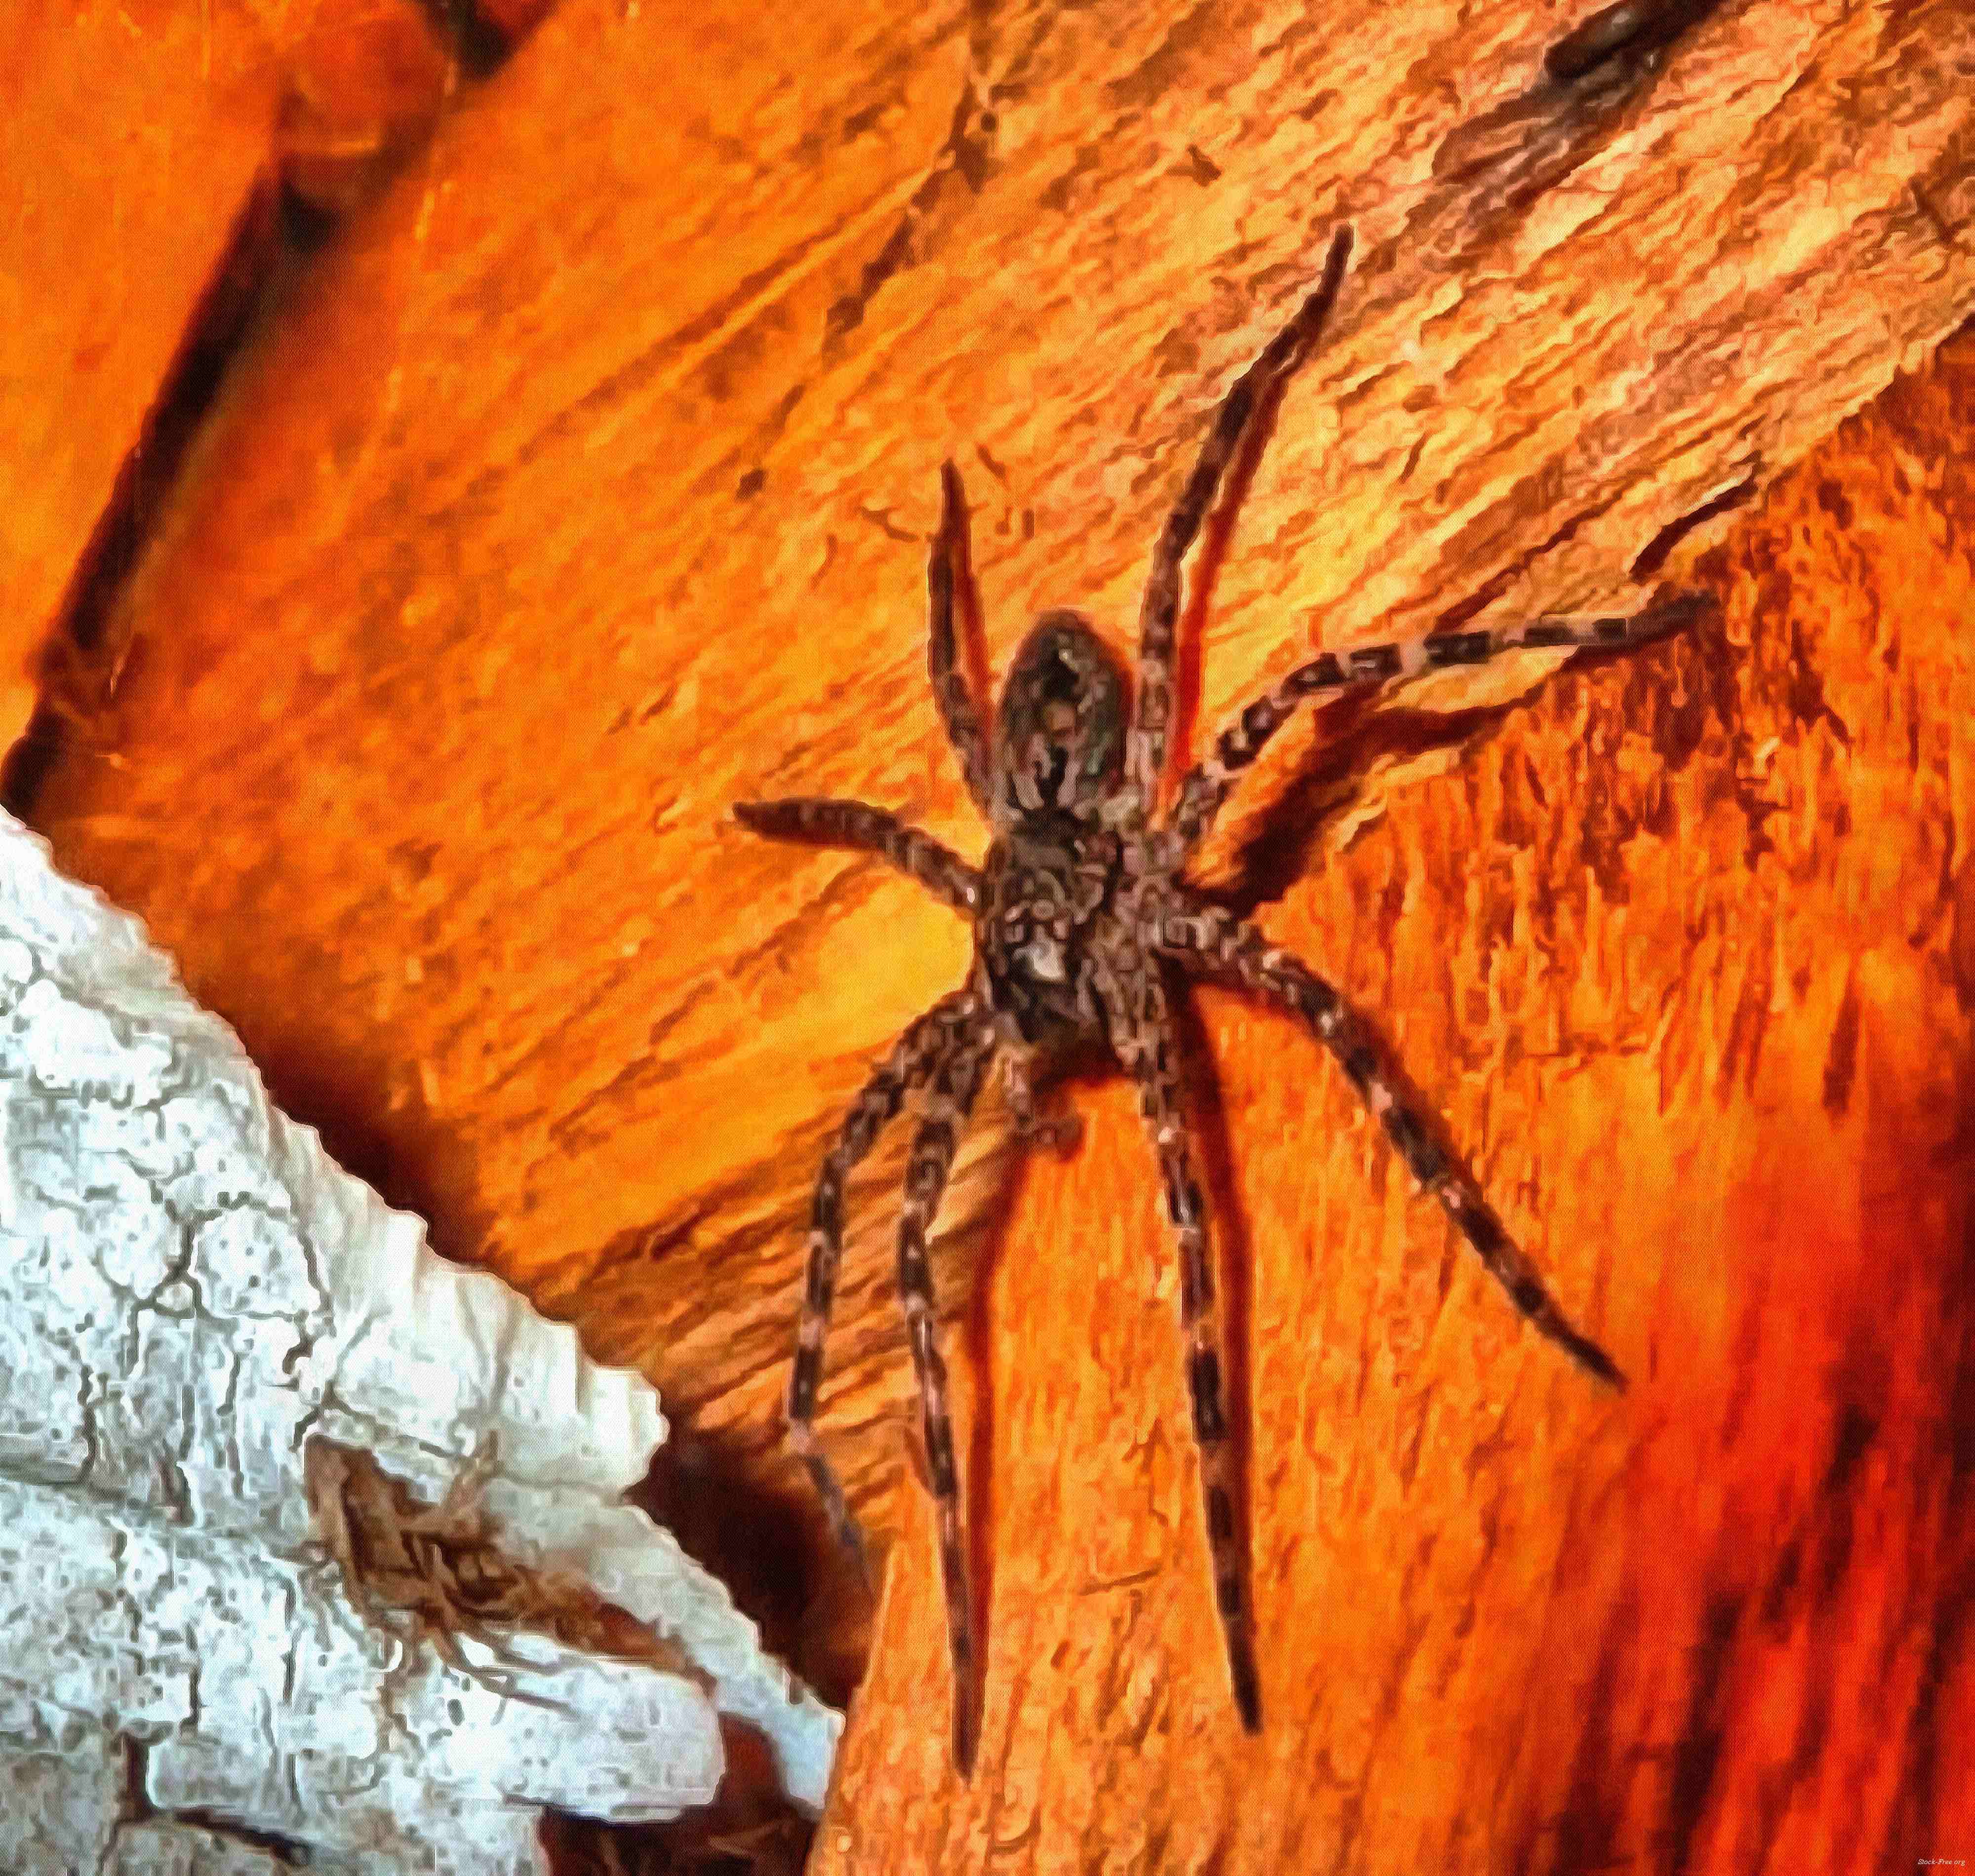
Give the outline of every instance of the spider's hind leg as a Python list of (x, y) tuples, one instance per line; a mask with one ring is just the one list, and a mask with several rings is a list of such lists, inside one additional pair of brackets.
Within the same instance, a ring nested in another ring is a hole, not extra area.
[(909, 1088), (926, 1081), (951, 1056), (974, 1015), (978, 1004), (971, 991), (963, 991), (945, 997), (908, 1027), (855, 1100), (820, 1169), (813, 1201), (803, 1305), (786, 1408), (788, 1444), (807, 1468), (837, 1540), (855, 1556), (868, 1585), (872, 1574), (863, 1539), (837, 1477), (821, 1449), (813, 1427), (823, 1347), (841, 1257), (844, 1187), (851, 1170), (867, 1155), (882, 1128), (899, 1110)]
[(1179, 1086), (1178, 1037), (1156, 963), (1145, 958), (1135, 970), (1119, 969), (1103, 991), (1114, 1048), (1138, 1087), (1140, 1112), (1158, 1159), (1165, 1208), (1180, 1255), (1181, 1326), (1218, 1615), (1222, 1629), (1234, 1703), (1246, 1730), (1260, 1730), (1260, 1698), (1243, 1548), (1237, 1524), (1237, 1465), (1229, 1434), (1216, 1290), (1208, 1234), (1204, 1201), (1195, 1172)]
[(935, 1304), (927, 1253), (927, 1237), (944, 1191), (961, 1129), (971, 1109), (994, 1048), (991, 1031), (987, 1040), (955, 1048), (935, 1073), (909, 1162), (899, 1230), (898, 1283), (918, 1388), (925, 1463), (938, 1510), (941, 1562), (953, 1680), (953, 1756), (961, 1776), (971, 1776), (979, 1730), (979, 1671), (957, 1453), (946, 1395), (947, 1371), (938, 1347)]
[(1160, 918), (1155, 948), (1190, 969), (1233, 982), (1299, 1017), (1334, 1056), (1420, 1186), (1435, 1198), (1526, 1320), (1595, 1377), (1622, 1390), (1625, 1378), (1606, 1352), (1572, 1325), (1457, 1159), (1441, 1143), (1438, 1124), (1404, 1089), (1385, 1065), (1365, 1027), (1333, 986), (1291, 954), (1273, 946), (1259, 929), (1221, 907), (1194, 905)]

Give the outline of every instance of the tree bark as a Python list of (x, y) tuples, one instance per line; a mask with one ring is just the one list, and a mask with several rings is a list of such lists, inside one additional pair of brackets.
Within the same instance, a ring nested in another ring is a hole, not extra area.
[[(1505, 613), (1632, 607), (1660, 580), (1696, 579), (1725, 511), (1880, 389), (1975, 303), (1975, 30), (1965, 8), (1728, 5), (1565, 83), (1542, 56), (1582, 15), (1535, 5), (1056, 7), (902, 14), (846, 0), (777, 15), (570, 0), (304, 272), (236, 363), (97, 662), (31, 810), (69, 869), (128, 905), (180, 959), (190, 988), (238, 1026), (284, 1104), (452, 1253), (492, 1264), (609, 1359), (634, 1362), (757, 1510), (796, 1490), (776, 1449), (809, 1186), (836, 1116), (889, 1037), (961, 978), (967, 934), (875, 862), (774, 849), (727, 820), (732, 801), (839, 792), (885, 803), (970, 851), (980, 842), (923, 676), (923, 554), (951, 454), (968, 477), (992, 663), (1042, 605), (1075, 603), (1124, 645), (1146, 554), (1208, 409), (1304, 291), (1330, 228), (1359, 235), (1332, 338), (1292, 386), (1211, 606), (1195, 715), (1211, 726), (1319, 646), (1346, 646)], [(1170, 1260), (1129, 1099), (1114, 1082), (1068, 1090), (1087, 1137), (1073, 1159), (1017, 1165), (990, 1113), (964, 1155), (947, 1220), (942, 1293), (985, 1382), (966, 1442), (991, 1577), (984, 1766), (964, 1793), (945, 1771), (946, 1690), (932, 1544), (900, 1437), (909, 1390), (890, 1293), (897, 1154), (856, 1191), (823, 1425), (856, 1503), (882, 1531), (903, 1520), (876, 1665), (843, 1764), (823, 1867), (1581, 1868), (1632, 1855), (1657, 1868), (1801, 1868), (1816, 1841), (1890, 1866), (1975, 1838), (1940, 1744), (1973, 1717), (1965, 1440), (1961, 940), (1964, 364), (1898, 393), (1928, 444), (1882, 413), (1746, 524), (1710, 575), (1721, 617), (1677, 644), (1544, 682), (1548, 663), (1434, 681), (1339, 742), (1293, 736), (1237, 803), (1210, 873), (1370, 1013), (1569, 1309), (1615, 1351), (1634, 1388), (1601, 1395), (1519, 1325), (1427, 1209), (1314, 1046), (1264, 1014), (1204, 996), (1195, 1054), (1217, 1178), (1248, 1456), (1267, 1727), (1245, 1740), (1227, 1705), (1196, 1510)]]

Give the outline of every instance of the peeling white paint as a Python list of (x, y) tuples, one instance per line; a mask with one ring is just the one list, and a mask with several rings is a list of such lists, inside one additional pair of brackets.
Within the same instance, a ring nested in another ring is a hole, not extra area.
[[(722, 1589), (622, 1498), (666, 1432), (656, 1394), (636, 1375), (589, 1363), (568, 1328), (548, 1324), (491, 1276), (445, 1266), (425, 1247), (422, 1227), (334, 1165), (314, 1134), (276, 1112), (232, 1032), (191, 1003), (134, 922), (54, 873), (38, 839), (0, 814), (0, 1871), (232, 1876), (273, 1866), (255, 1832), (304, 1844), (321, 1869), (532, 1871), (539, 1806), (621, 1820), (668, 1815), (710, 1798), (723, 1766), (715, 1708), (751, 1722), (770, 1739), (792, 1797), (820, 1807), (841, 1720), (767, 1658)], [(514, 1555), (581, 1569), (606, 1595), (677, 1639), (716, 1684), (712, 1702), (688, 1679), (527, 1644), (555, 1710), (508, 1700), (424, 1654), (412, 1661), (353, 1612), (309, 1541), (300, 1447), (312, 1431), (363, 1447), (435, 1500), (487, 1432), (498, 1436), (501, 1467), (486, 1495)]]

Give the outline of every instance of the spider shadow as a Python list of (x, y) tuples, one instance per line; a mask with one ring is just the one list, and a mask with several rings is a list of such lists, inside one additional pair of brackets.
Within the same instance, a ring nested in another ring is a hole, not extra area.
[[(1239, 1194), (1218, 1066), (1191, 997), (1182, 994), (1172, 999), (1188, 1123), (1208, 1197), (1221, 1316), (1237, 1556), (1253, 1608), (1250, 1523), (1252, 1237)], [(997, 1419), (993, 1361), (997, 1322), (993, 1292), (1035, 1155), (1051, 1148), (1016, 1144), (1010, 1149), (1012, 1162), (996, 1182), (996, 1194), (974, 1268), (961, 1334), (974, 1384), (964, 1483), (968, 1571), (978, 1645), (969, 1699), (978, 1702), (984, 1694), (990, 1651), (997, 1510), (994, 1485)], [(1121, 1070), (1094, 1050), (1076, 1053), (1053, 1064), (1045, 1084), (1052, 1106), (1080, 1089), (1092, 1089), (1120, 1076)], [(925, 1483), (923, 1459), (915, 1450), (914, 1463)]]
[[(1364, 800), (1366, 784), (1382, 763), (1403, 763), (1447, 750), (1478, 748), (1532, 704), (1532, 696), (1446, 711), (1393, 705), (1379, 686), (1351, 689), (1306, 712), (1306, 725), (1291, 723), (1281, 740), (1297, 739), (1288, 758), (1257, 765), (1230, 803), (1219, 833), (1206, 846), (1207, 895), (1245, 918), (1281, 899), (1321, 868), (1325, 841), (1338, 819)], [(1567, 667), (1539, 687), (1547, 693), (1559, 682), (1587, 678), (1607, 667), (1621, 665), (1635, 675), (1654, 657), (1666, 657), (1679, 639), (1645, 648), (1579, 649)]]
[(1263, 799), (1252, 804), (1231, 802), (1230, 808), (1247, 810), (1223, 821), (1234, 831), (1215, 843), (1224, 857), (1213, 869), (1213, 883), (1204, 888), (1212, 899), (1247, 919), (1322, 869), (1325, 843), (1338, 820), (1364, 800), (1366, 780), (1382, 763), (1400, 763), (1473, 744), (1501, 724), (1517, 706), (1512, 704), (1438, 712), (1379, 705), (1377, 692), (1368, 686), (1310, 711), (1307, 728), (1290, 728), (1300, 743), (1290, 760), (1254, 777)]
[(1191, 750), (1198, 727), (1204, 650), (1204, 629), (1220, 573), (1232, 548), (1239, 518), (1264, 455), (1275, 433), (1282, 399), (1296, 371), (1277, 376), (1264, 389), (1223, 479), (1221, 491), (1203, 526), (1175, 634), (1173, 655), (1172, 718), (1168, 731), (1168, 751)]

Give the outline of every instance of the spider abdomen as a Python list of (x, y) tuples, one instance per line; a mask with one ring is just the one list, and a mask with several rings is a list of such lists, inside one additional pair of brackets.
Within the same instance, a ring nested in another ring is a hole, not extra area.
[(975, 923), (977, 954), (993, 1007), (1012, 1019), (1025, 1041), (1037, 1044), (1102, 1037), (1103, 1023), (1092, 977), (1095, 958), (1119, 869), (1120, 845), (1116, 836), (1060, 811), (1045, 810), (1024, 816), (991, 850), (986, 866), (982, 904)]

